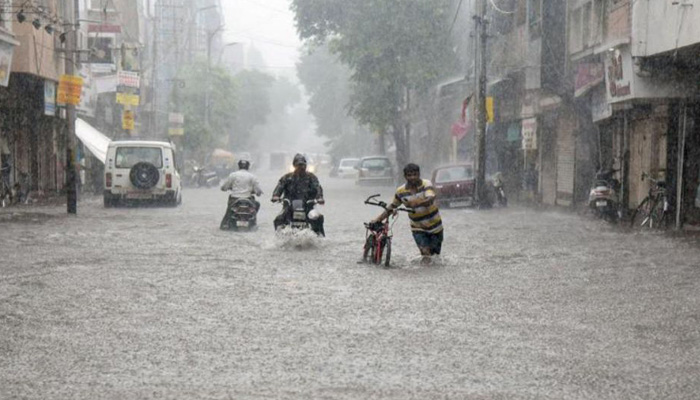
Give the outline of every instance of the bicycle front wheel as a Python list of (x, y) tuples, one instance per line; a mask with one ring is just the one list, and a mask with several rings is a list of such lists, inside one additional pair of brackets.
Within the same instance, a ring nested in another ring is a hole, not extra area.
[(374, 259), (374, 247), (375, 249), (374, 241), (374, 237), (375, 236), (371, 235), (366, 238), (366, 241), (363, 250), (363, 262), (366, 262)]
[(655, 202), (654, 206), (651, 211), (650, 222), (649, 227), (655, 229), (665, 229), (667, 221), (667, 203), (666, 199), (662, 197), (657, 201)]
[(384, 248), (384, 252), (385, 256), (384, 263), (385, 267), (389, 267), (390, 266), (391, 252), (391, 239), (387, 237), (386, 242)]
[(384, 241), (384, 239), (375, 239), (375, 244), (373, 258), (373, 263), (378, 265), (381, 264), (384, 247), (383, 245)]
[(637, 228), (650, 227), (651, 223), (652, 211), (654, 208), (652, 203), (653, 203), (649, 197), (646, 197), (638, 206), (633, 213), (630, 220), (630, 226), (633, 228)]

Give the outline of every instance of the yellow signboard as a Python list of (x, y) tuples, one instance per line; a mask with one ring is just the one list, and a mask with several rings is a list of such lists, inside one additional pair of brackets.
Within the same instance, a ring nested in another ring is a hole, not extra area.
[(494, 121), (494, 98), (490, 96), (486, 98), (486, 105), (487, 119), (487, 123), (493, 123)]
[(139, 95), (134, 94), (117, 92), (116, 97), (116, 102), (119, 104), (125, 105), (138, 106), (140, 101), (140, 99)]
[(133, 111), (129, 110), (124, 110), (122, 114), (122, 125), (123, 129), (128, 130), (133, 130), (134, 128), (134, 115)]
[(171, 127), (168, 132), (170, 136), (184, 136), (184, 128), (180, 127)]
[(83, 81), (82, 77), (71, 75), (60, 75), (57, 97), (57, 104), (62, 105), (76, 105), (80, 104), (80, 99), (82, 91)]

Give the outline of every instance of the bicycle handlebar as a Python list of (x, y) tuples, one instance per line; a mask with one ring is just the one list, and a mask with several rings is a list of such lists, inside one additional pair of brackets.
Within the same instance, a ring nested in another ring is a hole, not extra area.
[[(364, 202), (364, 204), (376, 206), (383, 208), (385, 210), (387, 210), (387, 203), (383, 202), (384, 201), (373, 202), (370, 200), (380, 196), (380, 194), (374, 194), (376, 195), (369, 196)], [(394, 211), (402, 211), (411, 213), (416, 211), (414, 209), (405, 207), (400, 207), (393, 210)]]

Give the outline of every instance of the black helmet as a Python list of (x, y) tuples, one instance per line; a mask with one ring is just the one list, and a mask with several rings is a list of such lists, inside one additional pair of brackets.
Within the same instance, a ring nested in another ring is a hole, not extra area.
[(238, 161), (238, 165), (240, 169), (245, 169), (245, 170), (249, 169), (250, 165), (250, 162), (246, 160), (242, 159)]
[(295, 166), (299, 164), (303, 164), (306, 165), (307, 163), (305, 156), (302, 154), (299, 153), (295, 155), (293, 161), (293, 166)]

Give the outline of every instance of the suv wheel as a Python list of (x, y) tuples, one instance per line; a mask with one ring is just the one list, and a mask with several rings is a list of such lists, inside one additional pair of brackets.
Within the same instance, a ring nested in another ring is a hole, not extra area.
[(155, 186), (159, 180), (159, 171), (153, 164), (146, 162), (138, 162), (131, 168), (129, 176), (133, 186), (139, 189), (149, 189)]

